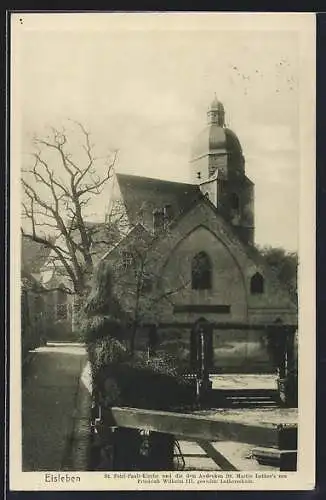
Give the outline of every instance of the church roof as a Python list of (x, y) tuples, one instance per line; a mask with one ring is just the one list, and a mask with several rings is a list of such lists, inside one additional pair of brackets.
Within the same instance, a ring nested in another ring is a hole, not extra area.
[(128, 217), (131, 223), (136, 223), (139, 218), (143, 219), (144, 215), (150, 217), (150, 224), (152, 224), (152, 214), (154, 210), (164, 208), (168, 204), (175, 217), (186, 210), (192, 204), (194, 200), (201, 196), (200, 188), (197, 185), (139, 176), (123, 174), (117, 174), (117, 178), (121, 193), (124, 202)]
[(201, 131), (195, 140), (192, 151), (192, 158), (198, 158), (209, 153), (214, 153), (219, 151), (235, 155), (241, 157), (242, 155), (242, 148), (239, 140), (236, 134), (228, 128), (222, 127), (215, 123), (211, 123)]
[(215, 110), (224, 112), (224, 107), (222, 103), (222, 102), (219, 101), (216, 94), (215, 95), (210, 107), (211, 110)]
[(104, 259), (122, 245), (128, 246), (128, 244), (132, 239), (137, 240), (137, 243), (139, 243), (139, 246), (143, 246), (140, 243), (147, 245), (153, 238), (152, 234), (147, 231), (142, 224), (139, 223), (134, 226), (130, 228), (127, 234), (122, 235), (120, 239), (116, 243), (116, 244), (109, 249), (100, 259)]
[(195, 160), (211, 154), (226, 154), (241, 166), (243, 161), (243, 154), (240, 142), (236, 134), (230, 129), (225, 126), (225, 110), (223, 105), (217, 98), (215, 93), (215, 97), (211, 104), (207, 113), (208, 119), (208, 125), (196, 136), (192, 149), (191, 160)]

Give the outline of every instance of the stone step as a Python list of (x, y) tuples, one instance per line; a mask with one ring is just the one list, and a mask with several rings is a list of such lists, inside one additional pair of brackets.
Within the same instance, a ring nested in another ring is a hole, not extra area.
[(254, 401), (226, 401), (227, 406), (240, 406), (244, 405), (248, 406), (271, 407), (277, 406), (277, 403), (272, 401), (256, 401), (252, 400)]
[(277, 390), (271, 389), (213, 389), (212, 392), (221, 394), (225, 397), (232, 396), (243, 397), (276, 397), (277, 395)]
[(210, 402), (225, 407), (249, 408), (256, 407), (265, 407), (272, 408), (278, 406), (277, 391), (275, 390), (253, 389), (236, 389), (218, 390), (214, 389), (210, 395)]

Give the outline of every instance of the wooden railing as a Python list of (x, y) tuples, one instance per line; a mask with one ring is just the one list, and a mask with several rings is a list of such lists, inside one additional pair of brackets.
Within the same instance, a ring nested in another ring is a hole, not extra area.
[[(256, 450), (255, 457), (259, 456), (259, 450), (265, 450), (264, 455), (265, 459), (271, 449), (271, 456), (277, 461), (280, 471), (295, 471), (297, 466), (297, 424), (250, 423), (233, 420), (227, 420), (219, 416), (210, 417), (202, 415), (149, 410), (135, 408), (113, 407), (109, 409), (100, 409), (95, 425), (96, 430), (105, 447), (110, 450), (112, 471), (115, 465), (114, 455), (119, 452), (119, 448), (131, 445), (130, 439), (124, 442), (118, 439), (120, 429), (138, 429), (158, 436), (187, 441), (195, 442), (205, 451), (206, 455), (214, 461), (220, 470), (229, 471), (237, 470), (237, 467), (233, 464), (214, 447), (212, 443), (220, 441), (230, 441), (251, 444)], [(171, 462), (169, 462), (165, 470), (171, 470)], [(119, 464), (119, 470), (123, 470), (123, 463)]]

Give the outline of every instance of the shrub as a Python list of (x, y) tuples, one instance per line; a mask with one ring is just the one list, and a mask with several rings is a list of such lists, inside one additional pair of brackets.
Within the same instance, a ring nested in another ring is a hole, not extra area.
[(107, 337), (95, 342), (88, 344), (88, 349), (89, 357), (92, 367), (92, 371), (95, 377), (97, 373), (99, 373), (101, 369), (109, 364), (123, 361), (128, 355), (127, 351), (124, 345), (116, 339), (111, 337)]
[[(107, 359), (108, 362), (113, 360), (114, 352), (117, 352), (117, 341), (122, 341), (126, 330), (124, 323), (124, 315), (119, 303), (116, 299), (113, 292), (112, 273), (111, 268), (106, 261), (101, 261), (97, 269), (94, 279), (94, 283), (91, 292), (78, 316), (78, 322), (83, 340), (86, 342), (89, 352), (93, 353), (96, 346), (98, 351), (103, 351), (103, 361), (105, 358), (105, 353), (109, 354), (110, 348), (110, 343), (112, 343), (111, 355)], [(125, 350), (122, 344), (120, 349)]]
[(165, 356), (157, 356), (148, 360), (145, 354), (138, 354), (132, 358), (121, 358), (120, 362), (114, 361), (102, 365), (96, 376), (96, 385), (98, 392), (99, 402), (105, 406), (119, 405), (126, 406), (160, 410), (167, 409), (177, 409), (177, 408), (191, 405), (192, 401), (192, 389), (188, 382), (184, 379), (177, 366), (169, 359)]
[(132, 357), (125, 344), (127, 329), (127, 319), (113, 293), (112, 272), (109, 265), (104, 261), (100, 265), (95, 276), (94, 285), (83, 311), (83, 317), (81, 323), (83, 336), (87, 346), (92, 369), (94, 395), (97, 402), (105, 406), (119, 405), (155, 409), (166, 409), (191, 403), (191, 389), (187, 382), (182, 378), (181, 371), (175, 358), (166, 354), (161, 354), (148, 358), (147, 353), (135, 353)]
[(113, 318), (109, 315), (95, 315), (84, 319), (81, 326), (82, 332), (83, 337), (86, 343), (89, 344), (100, 341), (102, 339), (109, 337), (120, 339), (122, 339), (124, 335), (123, 332), (123, 328), (121, 324), (117, 319)]

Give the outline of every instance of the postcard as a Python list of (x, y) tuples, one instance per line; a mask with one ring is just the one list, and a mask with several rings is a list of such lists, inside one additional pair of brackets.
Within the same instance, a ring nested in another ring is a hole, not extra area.
[(10, 18), (10, 258), (10, 396), (9, 489), (15, 491), (192, 490), (310, 490), (315, 486), (315, 18), (312, 13), (167, 13), (14, 12)]

